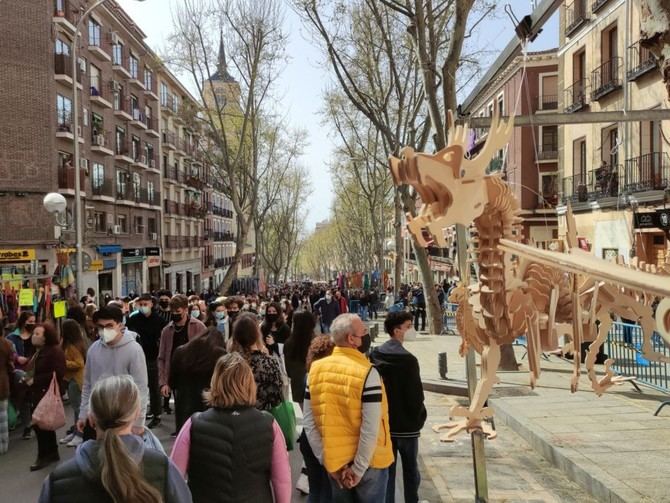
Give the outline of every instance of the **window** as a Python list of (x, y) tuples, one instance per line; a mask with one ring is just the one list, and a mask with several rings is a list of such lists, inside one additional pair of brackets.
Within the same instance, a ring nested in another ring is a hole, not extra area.
[(582, 183), (585, 183), (586, 177), (587, 163), (586, 142), (585, 138), (581, 138), (573, 141), (573, 175), (579, 177), (582, 181)]
[(106, 226), (106, 221), (107, 221), (105, 212), (95, 212), (94, 215), (95, 228), (95, 232), (105, 232), (107, 231)]
[(488, 104), (487, 111), (487, 116), (489, 117), (493, 116), (494, 107), (494, 103), (492, 102)]
[(116, 131), (116, 155), (123, 155), (127, 154), (125, 131), (123, 128), (117, 126)]
[(113, 102), (114, 110), (121, 110), (123, 102), (123, 85), (116, 81), (113, 81), (112, 85), (113, 91), (114, 89)]
[(155, 195), (154, 182), (148, 180), (147, 185), (147, 197), (149, 202), (151, 203), (155, 203)]
[(656, 121), (644, 121), (640, 123), (640, 155), (644, 155), (661, 151), (661, 132), (660, 123)]
[(498, 107), (498, 111), (499, 117), (502, 117), (504, 114), (504, 98), (503, 94), (499, 95), (498, 98), (497, 103)]
[(131, 94), (130, 99), (131, 107), (133, 111), (138, 110), (139, 112), (139, 102), (138, 98), (134, 95)]
[(70, 55), (70, 45), (60, 39), (57, 39), (55, 45), (55, 54), (64, 55)]
[(133, 183), (132, 181), (133, 187), (133, 194), (136, 201), (140, 201), (141, 195), (141, 175), (138, 173), (133, 173)]
[(131, 144), (132, 151), (132, 156), (133, 160), (137, 161), (140, 160), (141, 150), (141, 143), (140, 139), (136, 136), (132, 135), (132, 146)]
[(161, 105), (165, 107), (167, 106), (168, 98), (168, 89), (166, 84), (165, 83), (161, 83), (160, 90), (160, 101)]
[(72, 102), (71, 102), (70, 98), (57, 94), (57, 119), (58, 129), (61, 131), (71, 131)]
[(88, 26), (88, 42), (89, 46), (101, 47), (101, 29), (100, 24), (93, 19), (89, 17)]
[(135, 234), (144, 234), (144, 220), (142, 216), (135, 216), (134, 219), (134, 230)]
[(127, 216), (125, 215), (117, 215), (117, 224), (120, 228), (121, 233), (127, 234), (128, 232)]
[(137, 59), (134, 55), (131, 54), (129, 60), (129, 69), (131, 76), (131, 78), (136, 79), (138, 79), (138, 69), (139, 63)]
[(173, 111), (176, 113), (178, 113), (179, 109), (179, 98), (177, 95), (173, 95)]
[(149, 68), (145, 67), (144, 72), (144, 84), (147, 90), (151, 90), (153, 87), (153, 73)]
[(96, 189), (101, 189), (104, 184), (104, 165), (94, 161), (92, 169), (92, 186), (94, 190), (94, 194)]
[(147, 220), (148, 233), (150, 237), (151, 235), (152, 234), (157, 233), (157, 230), (156, 219), (150, 216)]
[(101, 78), (101, 73), (100, 69), (96, 66), (91, 63), (89, 67), (90, 69), (90, 92), (91, 96), (100, 96), (102, 87), (101, 86), (102, 83)]
[(113, 65), (123, 65), (123, 45), (120, 41), (112, 45), (112, 57)]
[(542, 126), (542, 152), (558, 152), (558, 126)]
[(540, 84), (541, 95), (540, 100), (540, 110), (553, 110), (557, 108), (558, 104), (558, 75), (546, 75), (541, 77)]
[(573, 55), (573, 83), (583, 82), (585, 75), (586, 70), (585, 59), (585, 50), (581, 50), (581, 51)]
[(153, 145), (149, 143), (145, 143), (145, 149), (144, 153), (147, 163), (148, 163), (154, 159), (154, 150)]
[(128, 173), (125, 171), (117, 170), (117, 181), (116, 179), (117, 187), (117, 197), (121, 198), (125, 198), (126, 192), (126, 185), (127, 177)]

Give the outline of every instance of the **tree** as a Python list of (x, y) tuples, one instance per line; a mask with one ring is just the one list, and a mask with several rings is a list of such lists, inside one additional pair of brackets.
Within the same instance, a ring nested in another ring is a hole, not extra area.
[[(282, 31), (283, 15), (279, 2), (275, 0), (256, 2), (252, 0), (183, 0), (177, 8), (173, 20), (173, 30), (166, 52), (166, 62), (179, 73), (186, 74), (190, 79), (201, 103), (205, 105), (198, 117), (206, 131), (207, 144), (212, 147), (206, 150), (207, 161), (212, 167), (213, 178), (233, 204), (237, 219), (236, 251), (231, 265), (227, 271), (220, 289), (226, 291), (236, 276), (258, 207), (259, 187), (260, 181), (265, 179), (274, 163), (275, 150), (265, 140), (271, 120), (272, 92), (277, 78), (285, 61), (286, 34)], [(229, 49), (229, 58), (233, 65), (229, 68), (223, 45), (224, 37)]]
[[(462, 75), (465, 69), (478, 69), (478, 61), (472, 57), (465, 66), (462, 56), (469, 16), (473, 10), (474, 0), (369, 0), (326, 2), (317, 0), (294, 0), (297, 9), (322, 41), (339, 85), (351, 102), (382, 134), (388, 154), (397, 154), (402, 146), (409, 145), (420, 151), (425, 150), (431, 130), (434, 147), (440, 150), (446, 143), (446, 109), (456, 109), (456, 70)], [(430, 331), (440, 333), (442, 326), (441, 309), (432, 285), (433, 280), (426, 250), (413, 239), (413, 245), (426, 296)], [(396, 250), (400, 250), (400, 219), (402, 210), (414, 216), (416, 212), (415, 199), (406, 187), (396, 192)], [(478, 0), (478, 8), (486, 13), (490, 12), (489, 2)], [(400, 262), (396, 262), (396, 279), (399, 275), (398, 269)]]

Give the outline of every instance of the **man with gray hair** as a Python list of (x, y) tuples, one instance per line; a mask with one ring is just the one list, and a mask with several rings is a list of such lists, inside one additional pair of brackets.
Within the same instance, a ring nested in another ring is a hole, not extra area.
[(331, 335), (336, 345), (331, 356), (313, 362), (308, 375), (304, 404), (304, 426), (308, 441), (316, 457), (330, 475), (334, 501), (347, 500), (353, 497), (358, 501), (384, 501), (388, 477), (388, 468), (394, 460), (391, 444), (386, 394), (379, 373), (359, 350), (368, 329), (356, 314), (343, 314), (335, 318), (331, 326)]

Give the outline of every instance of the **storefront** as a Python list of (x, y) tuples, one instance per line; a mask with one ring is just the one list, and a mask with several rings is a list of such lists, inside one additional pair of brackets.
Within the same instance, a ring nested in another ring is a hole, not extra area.
[(145, 289), (145, 284), (143, 274), (143, 266), (145, 259), (143, 249), (139, 248), (134, 248), (130, 249), (122, 249), (122, 256), (121, 281), (121, 296), (140, 295)]
[(635, 251), (639, 261), (658, 266), (662, 266), (665, 262), (668, 251), (668, 234), (670, 231), (670, 209), (658, 209), (650, 212), (636, 212), (633, 219), (635, 234)]
[(110, 244), (106, 245), (98, 245), (95, 250), (99, 256), (91, 263), (91, 269), (97, 276), (95, 280), (97, 288), (98, 298), (102, 299), (107, 295), (114, 297), (119, 295), (120, 291), (119, 278), (120, 280), (119, 263), (117, 255), (122, 252), (122, 246), (115, 244)]
[(149, 291), (155, 291), (161, 289), (161, 271), (162, 259), (159, 247), (147, 247), (145, 250), (146, 261), (148, 270), (148, 285)]

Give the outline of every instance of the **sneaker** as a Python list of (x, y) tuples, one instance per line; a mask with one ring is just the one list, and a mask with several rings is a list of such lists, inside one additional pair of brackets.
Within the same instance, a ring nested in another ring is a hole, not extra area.
[(309, 484), (308, 479), (306, 474), (302, 473), (301, 473), (296, 483), (296, 489), (301, 493), (304, 495), (308, 495), (309, 493)]
[(160, 425), (161, 423), (161, 418), (159, 417), (153, 417), (153, 415), (151, 420), (147, 425), (148, 429), (152, 429)]
[(27, 440), (31, 439), (32, 437), (32, 431), (30, 427), (26, 427), (28, 428), (24, 428), (22, 439)]
[(59, 443), (62, 444), (68, 444), (75, 436), (73, 432), (68, 434), (67, 435), (59, 440)]
[(153, 419), (154, 418), (154, 414), (150, 413), (148, 413), (145, 417), (145, 421), (149, 421)]
[(76, 435), (71, 439), (71, 441), (67, 443), (67, 447), (76, 447), (83, 443), (83, 437)]

